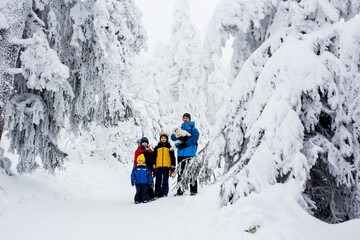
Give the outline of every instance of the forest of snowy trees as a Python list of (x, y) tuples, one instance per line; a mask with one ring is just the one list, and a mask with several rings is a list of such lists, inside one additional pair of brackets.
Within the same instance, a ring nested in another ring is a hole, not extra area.
[[(359, 95), (360, 63), (360, 0), (223, 0), (216, 9), (203, 40), (191, 19), (189, 0), (178, 0), (173, 13), (171, 36), (168, 42), (158, 44), (152, 55), (145, 58), (137, 56), (146, 48), (146, 32), (142, 24), (141, 12), (133, 0), (6, 0), (0, 2), (0, 136), (10, 138), (10, 151), (18, 155), (17, 173), (30, 173), (41, 167), (53, 174), (62, 168), (68, 154), (61, 148), (61, 141), (72, 141), (80, 148), (84, 141), (96, 142), (98, 154), (115, 158), (121, 163), (131, 162), (133, 149), (137, 139), (147, 135), (154, 143), (162, 131), (170, 133), (172, 127), (179, 126), (183, 112), (190, 112), (201, 134), (195, 167), (203, 183), (215, 182), (214, 170), (221, 166), (223, 178), (220, 195), (223, 207), (255, 192), (261, 192), (271, 185), (295, 182), (299, 193), (298, 203), (311, 214), (325, 222), (336, 223), (360, 217), (360, 99)], [(12, 162), (3, 155), (7, 149), (0, 149), (0, 174), (14, 175), (10, 168)], [(230, 40), (232, 45), (232, 59), (228, 66), (222, 65), (222, 51)]]

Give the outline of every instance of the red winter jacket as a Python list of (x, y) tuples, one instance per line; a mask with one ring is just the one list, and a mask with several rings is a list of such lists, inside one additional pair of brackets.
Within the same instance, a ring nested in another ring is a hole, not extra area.
[(137, 163), (137, 158), (140, 154), (144, 154), (145, 158), (145, 163), (152, 171), (153, 165), (152, 158), (153, 154), (153, 150), (149, 148), (147, 150), (143, 148), (145, 147), (139, 146), (135, 152), (134, 161), (134, 165), (138, 164)]

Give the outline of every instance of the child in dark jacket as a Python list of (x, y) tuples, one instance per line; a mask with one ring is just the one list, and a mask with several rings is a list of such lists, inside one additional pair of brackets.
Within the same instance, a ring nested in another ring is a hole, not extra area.
[(145, 164), (145, 158), (143, 154), (140, 154), (137, 159), (137, 163), (133, 168), (131, 175), (131, 184), (132, 186), (136, 185), (136, 193), (134, 198), (135, 204), (137, 204), (143, 202), (145, 203), (149, 201), (148, 188), (148, 187), (153, 185), (153, 180), (151, 172)]
[(160, 135), (160, 140), (158, 144), (154, 150), (154, 156), (153, 154), (155, 165), (154, 163), (154, 168), (156, 168), (156, 173), (155, 196), (158, 197), (162, 197), (167, 196), (169, 189), (169, 185), (168, 181), (169, 177), (169, 171), (175, 169), (175, 155), (173, 150), (171, 150), (171, 145), (168, 140), (168, 136), (165, 132)]

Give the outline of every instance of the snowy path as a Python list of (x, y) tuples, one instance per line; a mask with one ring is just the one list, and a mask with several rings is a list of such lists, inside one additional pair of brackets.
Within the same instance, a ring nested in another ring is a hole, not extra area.
[[(142, 239), (146, 237), (148, 239), (166, 239), (168, 235), (173, 235), (179, 230), (178, 227), (185, 230), (180, 237), (172, 236), (172, 239), (195, 239), (191, 237), (197, 230), (194, 226), (201, 227), (201, 217), (205, 209), (197, 208), (194, 200), (189, 197), (185, 197), (177, 199), (164, 199), (148, 204), (143, 204), (135, 206), (128, 198), (124, 198), (101, 199), (94, 201), (76, 200), (60, 202), (41, 203), (21, 206), (4, 212), (0, 221), (2, 233), (7, 233), (6, 239), (76, 239)], [(191, 209), (187, 208), (191, 205)]]
[[(294, 203), (286, 201), (287, 196), (278, 196), (280, 189), (269, 192), (263, 196), (257, 195), (251, 196), (232, 206), (220, 209), (218, 200), (219, 186), (217, 185), (201, 189), (199, 195), (195, 197), (188, 196), (174, 197), (172, 191), (169, 197), (145, 204), (133, 205), (134, 188), (130, 186), (129, 179), (130, 170), (110, 162), (100, 161), (96, 163), (78, 164), (72, 163), (65, 172), (60, 172), (54, 177), (41, 172), (31, 175), (21, 175), (9, 178), (0, 174), (0, 205), (0, 240), (90, 240), (165, 239), (184, 239), (188, 240), (197, 239), (243, 239), (306, 240), (311, 239), (322, 240), (334, 240), (342, 238), (357, 236), (359, 232), (360, 221), (353, 221), (345, 224), (329, 226), (309, 216)], [(261, 225), (259, 231), (253, 235), (245, 232), (251, 225)]]
[[(218, 206), (216, 202), (210, 201), (204, 204), (201, 199), (189, 196), (177, 197), (172, 196), (145, 204), (134, 205), (133, 200), (135, 189), (131, 187), (127, 171), (119, 169), (110, 169), (114, 166), (104, 167), (100, 165), (72, 165), (67, 171), (58, 173), (55, 178), (46, 174), (17, 176), (5, 183), (8, 189), (17, 189), (6, 196), (8, 191), (3, 192), (6, 201), (0, 205), (0, 234), (7, 237), (1, 239), (50, 239), (54, 240), (77, 239), (143, 239), (146, 235), (146, 239), (168, 239), (171, 235), (171, 239), (201, 239), (197, 233), (207, 229), (203, 223), (203, 216), (211, 217), (209, 211), (215, 213)], [(181, 235), (177, 237), (176, 232), (183, 228)]]

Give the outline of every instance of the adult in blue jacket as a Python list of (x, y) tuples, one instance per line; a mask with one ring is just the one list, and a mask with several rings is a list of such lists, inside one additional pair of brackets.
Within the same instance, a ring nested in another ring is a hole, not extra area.
[[(195, 126), (195, 122), (191, 121), (191, 116), (188, 112), (183, 115), (183, 122), (181, 126), (182, 129), (190, 133), (192, 135), (189, 137), (184, 138), (186, 139), (179, 139), (183, 141), (182, 143), (177, 145), (178, 151), (177, 153), (178, 157), (177, 156), (178, 161), (178, 165), (181, 169), (178, 176), (178, 182), (181, 180), (182, 174), (186, 165), (186, 160), (196, 155), (197, 148), (197, 144), (199, 137), (199, 132)], [(197, 179), (194, 184), (190, 184), (190, 194), (192, 195), (196, 195), (197, 193)], [(183, 195), (183, 189), (180, 188), (179, 187), (175, 196), (179, 196)], [(173, 135), (172, 133), (171, 138), (174, 141), (178, 140), (174, 133)]]

